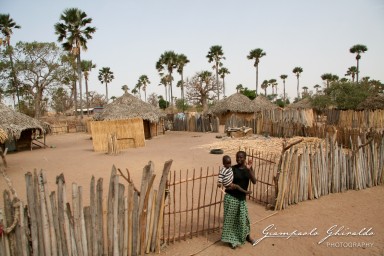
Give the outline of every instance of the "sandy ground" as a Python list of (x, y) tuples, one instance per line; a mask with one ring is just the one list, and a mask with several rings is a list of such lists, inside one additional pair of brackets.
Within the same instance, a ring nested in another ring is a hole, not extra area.
[[(161, 255), (285, 255), (289, 256), (298, 255), (380, 255), (384, 256), (384, 185), (359, 191), (353, 191), (325, 196), (319, 199), (300, 203), (280, 212), (267, 211), (264, 207), (252, 202), (248, 202), (253, 237), (260, 240), (254, 248), (248, 243), (234, 250), (226, 244), (220, 242), (220, 233), (215, 233), (172, 244), (162, 250)], [(111, 156), (104, 153), (94, 152), (90, 135), (82, 133), (50, 136), (46, 139), (50, 148), (14, 153), (9, 153), (7, 157), (8, 167), (7, 172), (20, 198), (26, 202), (25, 187), (25, 173), (43, 170), (47, 173), (48, 186), (54, 191), (56, 177), (63, 172), (67, 184), (76, 183), (83, 187), (85, 205), (88, 205), (87, 198), (91, 177), (104, 178), (104, 183), (108, 183), (112, 164), (121, 169), (129, 168), (134, 182), (139, 187), (143, 167), (151, 160), (154, 164), (156, 173), (160, 174), (165, 161), (173, 159), (172, 170), (190, 170), (211, 167), (216, 168), (220, 167), (222, 155), (209, 154), (209, 145), (218, 143), (217, 134), (207, 133), (166, 132), (166, 134), (147, 141), (145, 147), (125, 150), (117, 156)], [(7, 184), (1, 176), (0, 181), (0, 190), (7, 188)], [(0, 197), (0, 207), (4, 203)]]

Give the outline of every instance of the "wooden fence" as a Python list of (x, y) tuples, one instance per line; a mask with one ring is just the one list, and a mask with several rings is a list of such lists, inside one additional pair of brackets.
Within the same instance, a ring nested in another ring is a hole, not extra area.
[(278, 192), (275, 209), (280, 210), (285, 208), (292, 204), (326, 195), (330, 193), (337, 193), (352, 189), (358, 190), (382, 184), (384, 180), (384, 137), (378, 143), (372, 140), (363, 145), (360, 139), (357, 145), (351, 149), (342, 148), (334, 139), (330, 138), (323, 144), (305, 146), (301, 151), (292, 148), (284, 154), (278, 180)]
[(201, 115), (191, 116), (187, 114), (181, 113), (173, 115), (173, 119), (172, 130), (177, 131), (203, 132), (218, 132), (219, 130), (219, 121), (217, 117), (213, 117)]

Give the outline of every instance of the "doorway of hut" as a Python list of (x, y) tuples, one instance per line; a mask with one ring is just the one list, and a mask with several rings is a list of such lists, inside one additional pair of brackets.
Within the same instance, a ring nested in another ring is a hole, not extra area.
[(144, 132), (145, 139), (150, 139), (152, 138), (151, 133), (151, 128), (150, 121), (148, 120), (143, 120)]

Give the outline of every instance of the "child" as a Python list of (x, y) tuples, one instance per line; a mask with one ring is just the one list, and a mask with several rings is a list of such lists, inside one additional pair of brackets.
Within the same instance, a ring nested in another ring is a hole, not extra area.
[(242, 192), (247, 194), (251, 194), (251, 191), (247, 191), (242, 188), (238, 185), (237, 184), (233, 184), (233, 172), (231, 166), (231, 160), (230, 156), (226, 155), (222, 158), (223, 167), (220, 171), (218, 177), (218, 187), (221, 187), (222, 185), (226, 188), (231, 188), (236, 189)]

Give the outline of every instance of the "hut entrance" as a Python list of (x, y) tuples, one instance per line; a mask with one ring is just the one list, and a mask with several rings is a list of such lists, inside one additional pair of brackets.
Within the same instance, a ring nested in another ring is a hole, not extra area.
[(148, 120), (143, 120), (144, 132), (145, 139), (150, 139), (152, 138), (151, 133), (151, 128), (150, 121)]

